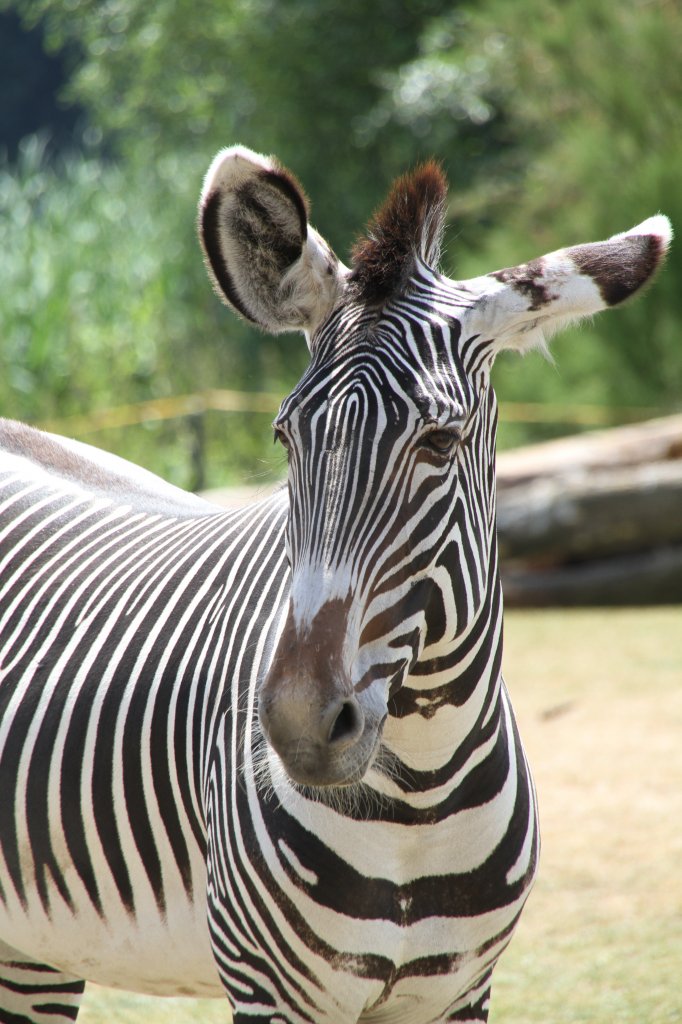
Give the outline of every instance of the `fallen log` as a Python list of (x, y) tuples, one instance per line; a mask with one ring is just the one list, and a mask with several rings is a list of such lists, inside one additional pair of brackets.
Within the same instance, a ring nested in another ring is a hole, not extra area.
[(584, 477), (598, 470), (614, 469), (666, 461), (682, 460), (682, 413), (638, 424), (597, 431), (499, 453), (497, 460), (497, 485), (499, 495), (514, 487), (525, 485), (535, 478), (565, 477)]
[(553, 566), (542, 569), (502, 565), (502, 580), (506, 607), (539, 607), (616, 606), (682, 603), (682, 546), (660, 548), (634, 555), (596, 560), (575, 565)]
[(664, 545), (682, 543), (682, 459), (674, 461), (596, 471), (578, 475), (536, 477), (523, 486), (511, 488), (499, 494), (497, 519), (501, 558), (506, 561), (519, 559), (555, 564), (637, 552)]
[(682, 414), (658, 420), (532, 446), (501, 454), (498, 459), (498, 530), (502, 571), (507, 602), (513, 606), (657, 603), (682, 602)]

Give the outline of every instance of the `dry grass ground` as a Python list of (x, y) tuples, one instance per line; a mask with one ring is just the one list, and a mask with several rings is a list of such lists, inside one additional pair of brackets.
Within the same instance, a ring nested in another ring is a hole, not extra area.
[[(496, 972), (490, 1024), (671, 1024), (682, 1021), (682, 608), (652, 610), (513, 612), (507, 614), (505, 672), (536, 779), (540, 799), (543, 846), (540, 878), (511, 945)], [(151, 999), (115, 993), (91, 987), (79, 1020), (86, 1024), (225, 1023), (229, 1018), (223, 1003)]]
[(538, 786), (543, 842), (540, 878), (517, 933), (497, 972), (490, 1024), (567, 1024), (575, 1022), (658, 1024), (682, 1020), (682, 608), (644, 610), (512, 613), (507, 616), (505, 670)]

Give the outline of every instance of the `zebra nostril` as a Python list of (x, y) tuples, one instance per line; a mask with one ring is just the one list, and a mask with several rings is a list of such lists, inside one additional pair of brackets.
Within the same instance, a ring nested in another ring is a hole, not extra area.
[(361, 709), (356, 700), (349, 698), (344, 700), (339, 708), (335, 707), (329, 716), (331, 720), (327, 736), (329, 745), (337, 747), (348, 746), (355, 742), (362, 734), (364, 726), (364, 717)]

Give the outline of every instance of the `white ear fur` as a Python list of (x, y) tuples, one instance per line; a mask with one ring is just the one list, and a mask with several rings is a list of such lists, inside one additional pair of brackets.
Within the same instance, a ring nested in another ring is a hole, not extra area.
[(668, 217), (661, 214), (656, 214), (630, 229), (611, 237), (608, 241), (613, 241), (631, 236), (653, 236), (659, 238), (666, 252), (674, 236), (672, 225)]
[(309, 226), (307, 200), (295, 178), (275, 161), (239, 145), (218, 152), (206, 174), (199, 205), (199, 232), (210, 277), (219, 296), (240, 314), (272, 334), (300, 328), (310, 336), (331, 311), (342, 289), (347, 272), (318, 233)]
[(534, 347), (544, 348), (552, 335), (571, 323), (626, 300), (650, 281), (663, 261), (672, 237), (672, 228), (668, 218), (658, 214), (625, 232), (615, 235), (606, 241), (571, 247), (553, 252), (526, 264), (506, 269), (466, 282), (465, 286), (479, 296), (475, 308), (476, 330), (495, 339), (497, 349), (511, 348), (526, 351)]

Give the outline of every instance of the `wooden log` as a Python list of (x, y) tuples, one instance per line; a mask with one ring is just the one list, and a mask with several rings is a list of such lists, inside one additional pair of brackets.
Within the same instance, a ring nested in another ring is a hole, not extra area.
[(597, 560), (576, 565), (534, 569), (502, 565), (502, 575), (505, 604), (509, 607), (527, 607), (613, 606), (682, 603), (682, 545), (659, 548), (635, 555)]
[(500, 454), (498, 461), (498, 527), (505, 598), (510, 606), (643, 604), (682, 602), (682, 414), (640, 424), (554, 441)]
[(682, 459), (674, 461), (596, 471), (584, 474), (565, 476), (547, 475), (499, 493), (497, 517), (501, 559), (506, 561), (522, 559), (544, 563), (556, 564), (637, 552), (664, 545), (682, 543)]
[(682, 413), (634, 425), (589, 433), (499, 453), (497, 460), (497, 487), (500, 494), (511, 488), (524, 485), (537, 478), (577, 476), (584, 477), (598, 470), (612, 469), (682, 459)]

